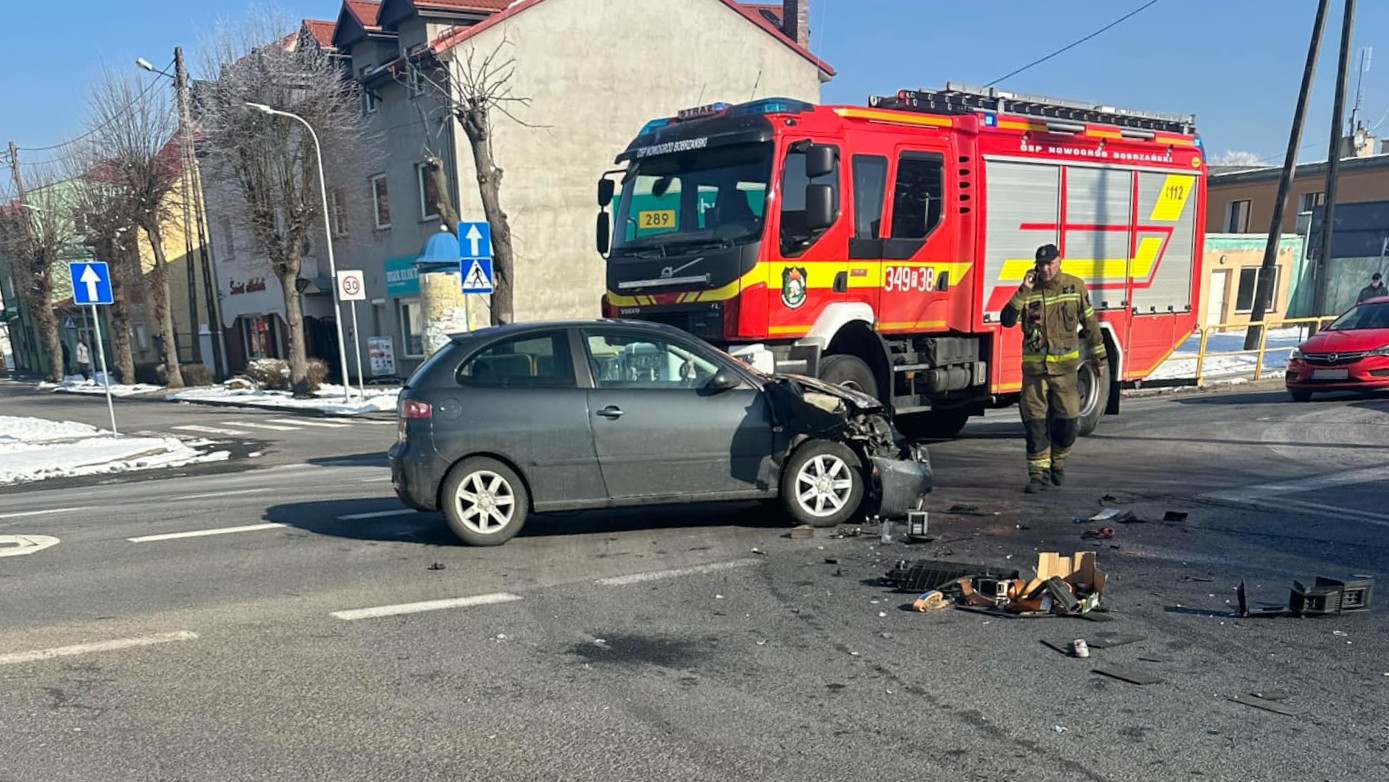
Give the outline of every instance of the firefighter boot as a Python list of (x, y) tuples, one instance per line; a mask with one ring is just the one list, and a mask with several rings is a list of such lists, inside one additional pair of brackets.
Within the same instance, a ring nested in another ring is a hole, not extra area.
[(1072, 447), (1077, 437), (1078, 423), (1077, 419), (1054, 419), (1051, 422), (1052, 447), (1051, 452), (1050, 479), (1052, 486), (1061, 487), (1065, 484), (1065, 465)]
[(1046, 418), (1025, 418), (1024, 423), (1027, 442), (1027, 461), (1029, 480), (1025, 488), (1026, 493), (1033, 494), (1046, 490), (1050, 486), (1049, 475), (1052, 465), (1052, 451)]

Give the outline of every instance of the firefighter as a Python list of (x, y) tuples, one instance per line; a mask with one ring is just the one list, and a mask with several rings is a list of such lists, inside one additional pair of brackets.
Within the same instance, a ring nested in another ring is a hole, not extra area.
[(1035, 252), (1036, 267), (1026, 273), (1023, 282), (1001, 313), (1001, 323), (1008, 328), (1021, 321), (1023, 335), (1021, 416), (1026, 432), (1028, 474), (1027, 493), (1035, 493), (1064, 484), (1065, 464), (1077, 436), (1080, 407), (1078, 376), (1081, 361), (1080, 338), (1089, 344), (1089, 356), (1098, 378), (1103, 378), (1106, 367), (1106, 348), (1084, 281), (1061, 271), (1060, 253), (1056, 245), (1046, 244)]

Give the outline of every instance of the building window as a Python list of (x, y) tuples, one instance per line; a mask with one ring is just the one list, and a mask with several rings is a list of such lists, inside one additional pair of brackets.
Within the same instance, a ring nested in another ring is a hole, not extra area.
[(347, 236), (346, 207), (339, 192), (337, 189), (329, 191), (329, 212), (331, 223), (331, 231), (333, 236), (338, 237)]
[(1322, 206), (1325, 202), (1325, 192), (1311, 192), (1300, 195), (1298, 203), (1298, 213), (1311, 212), (1317, 206)]
[(421, 220), (437, 219), (439, 215), (437, 211), (438, 193), (434, 180), (431, 176), (428, 164), (419, 162), (416, 166), (417, 183), (420, 205)]
[(371, 89), (364, 85), (361, 86), (362, 106), (363, 113), (368, 115), (376, 113), (379, 107), (379, 101), (376, 95)]
[(1225, 224), (1225, 233), (1247, 233), (1249, 228), (1251, 201), (1247, 199), (1232, 201), (1227, 204)]
[[(1247, 313), (1252, 312), (1256, 294), (1258, 278), (1262, 267), (1256, 266), (1240, 268), (1240, 275), (1238, 281), (1235, 311), (1239, 313)], [(1272, 276), (1272, 284), (1270, 288), (1269, 298), (1266, 304), (1266, 312), (1275, 312), (1277, 308), (1278, 294), (1278, 283), (1282, 266), (1276, 266), (1269, 272)]]
[(230, 260), (235, 257), (235, 237), (232, 224), (232, 218), (228, 215), (223, 214), (218, 216), (218, 226), (222, 237), (225, 259)]
[(420, 358), (424, 357), (423, 332), (423, 317), (421, 304), (418, 299), (402, 299), (397, 302), (398, 312), (402, 337), (402, 346), (406, 358)]
[(391, 227), (391, 220), (389, 204), (387, 177), (384, 173), (371, 177), (371, 184), (374, 209), (375, 228), (380, 229), (386, 229)]

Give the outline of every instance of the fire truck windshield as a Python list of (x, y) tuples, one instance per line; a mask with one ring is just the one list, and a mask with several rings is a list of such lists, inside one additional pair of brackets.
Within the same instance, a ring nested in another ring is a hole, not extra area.
[(764, 223), (764, 205), (772, 158), (771, 143), (756, 143), (714, 147), (647, 158), (634, 162), (625, 176), (616, 214), (617, 221), (613, 249), (614, 256), (640, 253), (642, 249), (704, 243), (731, 244), (753, 241), (761, 237)]

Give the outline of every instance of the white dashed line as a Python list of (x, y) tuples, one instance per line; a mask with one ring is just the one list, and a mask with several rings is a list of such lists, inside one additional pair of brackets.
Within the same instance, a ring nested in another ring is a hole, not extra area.
[(174, 533), (161, 534), (130, 538), (126, 539), (130, 542), (142, 543), (187, 538), (208, 536), (246, 532), (286, 527), (288, 525), (281, 523), (265, 523), (262, 524)]
[(0, 514), (0, 519), (24, 518), (37, 516), (76, 512), (90, 510), (90, 507), (75, 507), (71, 508), (62, 508), (52, 509)]
[(398, 615), (446, 609), (496, 604), (521, 600), (520, 596), (508, 593), (494, 593), (469, 597), (438, 600), (342, 611), (330, 613), (333, 617), (344, 620), (354, 620)]
[(256, 494), (271, 492), (278, 490), (269, 488), (255, 488), (251, 489), (233, 490), (226, 491), (176, 496), (168, 499), (176, 501), (211, 498), (218, 498), (228, 496)]
[(418, 512), (410, 509), (398, 509), (400, 510), (383, 511), (355, 514), (340, 516), (336, 520), (345, 521), (350, 521), (371, 519), (405, 515), (412, 515)]
[(237, 426), (265, 430), (286, 432), (287, 431), (297, 431), (297, 427), (258, 423), (243, 421), (227, 421), (222, 424), (229, 426)]
[(599, 579), (594, 583), (605, 586), (620, 586), (678, 577), (716, 572), (760, 564), (763, 560), (755, 559), (744, 559), (727, 562), (710, 564), (685, 568), (635, 574), (624, 576)]
[(185, 631), (181, 631), (136, 638), (119, 639), (24, 652), (0, 655), (0, 665), (13, 664), (40, 661), (60, 657), (154, 645), (179, 641), (194, 640), (198, 637), (196, 633)]
[(396, 426), (398, 421), (390, 420), (382, 420), (358, 418), (353, 420), (354, 423), (358, 423), (370, 425), (387, 426)]
[(188, 431), (209, 434), (214, 434), (232, 436), (244, 436), (249, 434), (247, 431), (199, 425), (180, 425), (171, 427), (172, 429)]
[(328, 428), (348, 428), (351, 424), (337, 423), (331, 423), (322, 421), (287, 419), (266, 419), (273, 423), (300, 426), (306, 426)]

